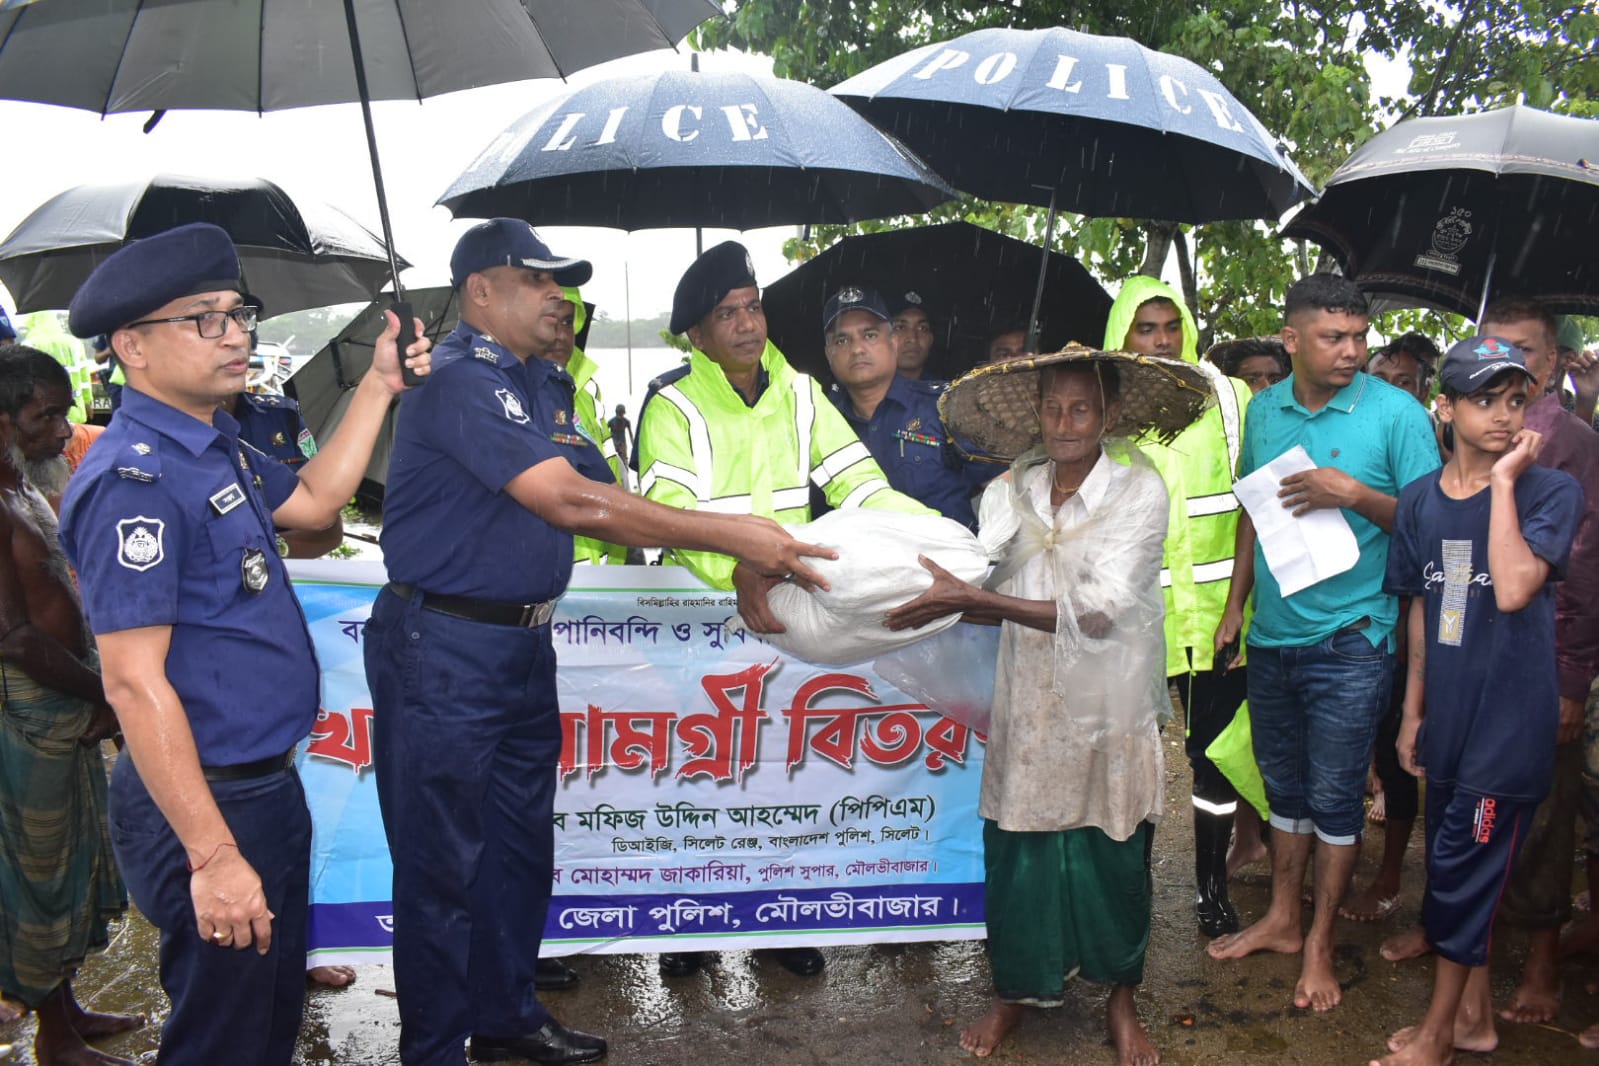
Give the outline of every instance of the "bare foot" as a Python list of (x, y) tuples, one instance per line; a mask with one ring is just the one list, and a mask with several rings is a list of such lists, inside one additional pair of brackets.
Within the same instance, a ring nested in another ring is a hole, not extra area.
[(1133, 988), (1129, 986), (1117, 986), (1112, 990), (1107, 1006), (1107, 1026), (1110, 1038), (1117, 1051), (1119, 1066), (1156, 1066), (1161, 1060), (1161, 1055), (1150, 1040), (1137, 1016)]
[(339, 966), (318, 966), (308, 969), (306, 973), (307, 979), (314, 984), (331, 988), (344, 988), (356, 982), (356, 972), (352, 966), (337, 965)]
[(1313, 948), (1305, 953), (1300, 979), (1296, 985), (1293, 1000), (1295, 1006), (1302, 1009), (1309, 1008), (1319, 1012), (1330, 1010), (1341, 1002), (1341, 989), (1334, 973), (1331, 957)]
[(0, 996), (0, 1025), (10, 1024), (22, 1018), (26, 1012), (26, 1008)]
[(1559, 944), (1558, 953), (1561, 958), (1565, 958), (1584, 954), (1599, 953), (1599, 915), (1590, 915), (1584, 919), (1570, 923), (1563, 929)]
[(1397, 962), (1423, 957), (1431, 953), (1432, 948), (1426, 939), (1425, 932), (1419, 925), (1408, 930), (1385, 939), (1380, 946), (1380, 956), (1389, 962)]
[(1538, 1024), (1551, 1022), (1557, 1015), (1560, 1003), (1558, 974), (1552, 971), (1535, 973), (1534, 968), (1529, 964), (1524, 970), (1521, 984), (1517, 988), (1509, 1004), (1499, 1012), (1499, 1017), (1507, 1021)]
[(1008, 1003), (995, 999), (986, 1015), (961, 1031), (960, 1047), (978, 1058), (989, 1056), (1024, 1015), (1025, 1009), (1022, 1005)]
[(1391, 1036), (1387, 1043), (1392, 1053), (1380, 1060), (1371, 1060), (1371, 1066), (1447, 1066), (1454, 1060), (1453, 1051), (1444, 1040), (1420, 1026), (1412, 1026), (1400, 1030)]
[(142, 1015), (107, 1014), (84, 1012), (76, 1014), (70, 1024), (75, 1032), (86, 1041), (96, 1041), (139, 1029), (147, 1025), (147, 1019)]
[(1340, 917), (1360, 922), (1382, 921), (1398, 909), (1401, 899), (1398, 887), (1374, 882), (1359, 893), (1347, 899), (1339, 909)]
[(1291, 954), (1299, 952), (1303, 946), (1303, 936), (1299, 931), (1270, 925), (1264, 919), (1237, 933), (1218, 937), (1207, 944), (1207, 952), (1214, 959), (1222, 960), (1242, 958), (1253, 953), (1264, 951)]
[(1582, 1047), (1593, 1050), (1599, 1050), (1599, 1023), (1584, 1030), (1578, 1036), (1578, 1040)]
[(1373, 802), (1366, 815), (1368, 821), (1374, 824), (1381, 825), (1386, 822), (1386, 800), (1385, 793), (1380, 790), (1374, 794)]
[(1226, 858), (1226, 874), (1229, 879), (1234, 878), (1243, 869), (1268, 858), (1269, 850), (1257, 834), (1252, 840), (1244, 840), (1236, 833)]
[(74, 1045), (64, 1044), (55, 1046), (45, 1045), (35, 1040), (35, 1061), (38, 1066), (137, 1066), (132, 1060), (103, 1053), (80, 1042)]

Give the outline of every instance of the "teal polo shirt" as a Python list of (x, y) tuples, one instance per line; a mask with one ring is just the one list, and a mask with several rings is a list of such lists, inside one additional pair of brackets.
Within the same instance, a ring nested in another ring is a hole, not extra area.
[[(1294, 398), (1294, 375), (1262, 391), (1251, 401), (1239, 463), (1241, 478), (1300, 444), (1316, 465), (1340, 469), (1369, 488), (1396, 498), (1403, 486), (1441, 467), (1440, 459), (1428, 412), (1409, 394), (1367, 373), (1360, 373), (1317, 412), (1308, 411)], [(1247, 639), (1250, 646), (1290, 647), (1314, 644), (1366, 617), (1372, 620), (1365, 634), (1374, 647), (1386, 644), (1399, 615), (1397, 600), (1383, 592), (1390, 535), (1356, 511), (1341, 509), (1359, 544), (1360, 558), (1353, 568), (1284, 598), (1257, 542), (1255, 549), (1254, 615)]]

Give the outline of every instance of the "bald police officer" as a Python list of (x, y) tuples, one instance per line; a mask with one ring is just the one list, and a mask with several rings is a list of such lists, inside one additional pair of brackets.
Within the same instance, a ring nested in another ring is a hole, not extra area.
[(394, 863), (394, 961), (401, 1019), (400, 1055), (405, 1066), (462, 1066), (464, 1040), (478, 1061), (589, 1062), (607, 1053), (604, 1039), (567, 1028), (551, 1017), (535, 996), (534, 976), (553, 876), (553, 802), (561, 740), (550, 617), (573, 568), (573, 532), (629, 547), (665, 545), (736, 555), (760, 574), (815, 581), (801, 557), (834, 553), (792, 540), (776, 523), (751, 516), (696, 514), (654, 504), (583, 476), (575, 467), (593, 446), (574, 430), (571, 379), (537, 355), (552, 344), (567, 306), (562, 286), (584, 284), (593, 272), (589, 262), (555, 256), (526, 222), (497, 218), (466, 231), (455, 248), (450, 267), (461, 310), (461, 323), (439, 347), (434, 376), (402, 403), (387, 486), (383, 545), (390, 581), (374, 605), (363, 648), (376, 713), (374, 752), (381, 806)]
[[(158, 1057), (163, 1066), (282, 1066), (292, 1060), (304, 999), (310, 820), (293, 762), (295, 745), (312, 729), (319, 703), (317, 665), (306, 623), (275, 547), (274, 528), (325, 529), (359, 483), (390, 402), (402, 388), (396, 352), (397, 320), (392, 317), (339, 431), (320, 454), (296, 473), (239, 440), (237, 422), (217, 405), (245, 387), (254, 310), (241, 297), (237, 254), (225, 231), (195, 223), (136, 242), (114, 253), (95, 270), (71, 303), (70, 328), (81, 338), (107, 333), (127, 376), (124, 403), (69, 485), (62, 507), (61, 540), (79, 578), (88, 620), (98, 639), (105, 689), (127, 740), (109, 789), (113, 845), (133, 900), (160, 931), (161, 979), (172, 1001)], [(426, 373), (428, 342), (412, 344), (407, 363)]]

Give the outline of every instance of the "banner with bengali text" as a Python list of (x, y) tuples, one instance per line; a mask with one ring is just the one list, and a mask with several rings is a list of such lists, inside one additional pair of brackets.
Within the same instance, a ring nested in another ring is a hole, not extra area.
[[(680, 567), (579, 567), (552, 623), (564, 737), (555, 804), (555, 880), (543, 954), (641, 952), (979, 938), (983, 936), (981, 835), (977, 807), (983, 738), (900, 693), (865, 666), (832, 669), (795, 660), (741, 629), (732, 594), (705, 588)], [(384, 575), (377, 562), (310, 561), (290, 565), (322, 666), (322, 711), (298, 759), (314, 821), (310, 955), (317, 964), (387, 962), (392, 943), (391, 870), (371, 767), (372, 709), (362, 661), (362, 631)]]

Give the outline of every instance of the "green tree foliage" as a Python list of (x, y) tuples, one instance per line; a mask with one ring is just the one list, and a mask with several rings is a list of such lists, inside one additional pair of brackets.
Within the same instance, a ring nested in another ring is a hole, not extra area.
[[(1319, 186), (1364, 140), (1401, 117), (1479, 110), (1516, 102), (1577, 114), (1599, 114), (1599, 15), (1590, 0), (1578, 3), (1537, 0), (1391, 0), (1383, 5), (1345, 0), (1218, 0), (1202, 5), (1171, 0), (926, 0), (740, 0), (729, 18), (704, 24), (693, 42), (702, 49), (729, 46), (772, 56), (776, 74), (827, 87), (905, 50), (985, 27), (1070, 27), (1091, 33), (1129, 36), (1146, 46), (1186, 57), (1211, 71), (1287, 145), (1306, 176)], [(1053, 242), (1110, 282), (1134, 272), (1158, 273), (1175, 245), (1190, 303), (1199, 314), (1205, 339), (1273, 332), (1280, 326), (1279, 304), (1288, 284), (1315, 264), (1317, 250), (1282, 241), (1266, 224), (1219, 223), (1193, 227), (1148, 220), (1062, 217)], [(1044, 210), (963, 199), (924, 216), (818, 229), (787, 247), (790, 258), (806, 259), (844, 234), (961, 218), (1034, 242), (1043, 240)], [(1405, 94), (1389, 98), (1374, 91), (1364, 60), (1365, 56), (1409, 60), (1413, 73)], [(1389, 328), (1422, 328), (1440, 336), (1462, 330), (1458, 318), (1412, 312), (1396, 316)]]

